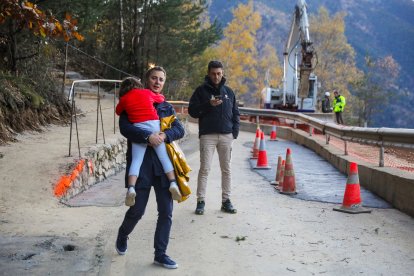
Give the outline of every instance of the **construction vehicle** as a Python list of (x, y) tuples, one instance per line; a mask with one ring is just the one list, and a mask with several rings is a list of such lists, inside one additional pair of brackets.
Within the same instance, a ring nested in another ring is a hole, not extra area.
[(302, 112), (315, 112), (317, 104), (317, 77), (313, 72), (315, 65), (316, 56), (309, 33), (309, 24), (306, 4), (305, 0), (298, 0), (297, 4), (295, 7), (289, 35), (284, 51), (284, 64), (283, 89), (274, 88), (267, 86), (261, 91), (264, 99), (264, 108), (271, 109), (278, 109)]

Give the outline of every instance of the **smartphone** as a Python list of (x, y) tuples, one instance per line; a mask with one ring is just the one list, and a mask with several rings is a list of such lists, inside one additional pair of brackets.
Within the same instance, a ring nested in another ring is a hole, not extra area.
[(213, 97), (217, 100), (221, 100), (222, 98), (222, 96), (220, 95), (216, 95)]

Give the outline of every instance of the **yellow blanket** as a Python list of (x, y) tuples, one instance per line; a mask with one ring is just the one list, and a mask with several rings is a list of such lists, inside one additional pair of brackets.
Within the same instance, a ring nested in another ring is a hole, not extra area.
[[(185, 201), (189, 196), (191, 194), (191, 190), (188, 184), (189, 178), (189, 173), (191, 169), (186, 160), (184, 154), (178, 144), (174, 142), (166, 143), (166, 148), (173, 165), (178, 186), (182, 195), (182, 199), (177, 202)], [(170, 128), (172, 124), (176, 118), (174, 114), (170, 116), (166, 117), (160, 119), (161, 127), (161, 131)]]

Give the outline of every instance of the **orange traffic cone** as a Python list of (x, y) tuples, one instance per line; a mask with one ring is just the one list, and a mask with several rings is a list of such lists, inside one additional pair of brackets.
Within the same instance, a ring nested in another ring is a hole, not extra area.
[(279, 178), (282, 162), (282, 158), (279, 154), (278, 158), (275, 180), (270, 183), (272, 185), (278, 185), (279, 183), (278, 178)]
[(260, 143), (260, 137), (262, 130), (261, 132), (260, 128), (257, 128), (256, 132), (256, 136), (252, 151), (252, 155), (251, 159), (256, 159), (258, 158)]
[(349, 172), (346, 185), (342, 207), (338, 208), (333, 208), (334, 211), (338, 211), (352, 214), (365, 213), (371, 213), (371, 210), (366, 209), (361, 207), (362, 201), (361, 202), (360, 189), (358, 170), (358, 166), (355, 162), (351, 162), (349, 168)]
[(257, 125), (256, 133), (253, 145), (251, 151), (252, 154), (254, 152), (254, 148), (255, 148), (260, 138), (260, 127), (261, 126)]
[(297, 194), (296, 192), (295, 177), (291, 155), (291, 149), (287, 148), (286, 158), (284, 174), (283, 183), (280, 189), (280, 193), (285, 194), (291, 195), (292, 194)]
[(278, 183), (278, 185), (274, 188), (280, 191), (283, 185), (284, 174), (285, 168), (285, 160), (282, 160), (280, 171), (279, 178), (277, 179)]
[(260, 144), (258, 156), (257, 165), (253, 168), (256, 169), (270, 169), (272, 168), (268, 165), (266, 149), (265, 148), (265, 143), (264, 134), (265, 133), (261, 132), (260, 137)]
[(272, 130), (270, 134), (270, 141), (277, 141), (276, 123), (276, 121), (273, 121), (272, 126)]

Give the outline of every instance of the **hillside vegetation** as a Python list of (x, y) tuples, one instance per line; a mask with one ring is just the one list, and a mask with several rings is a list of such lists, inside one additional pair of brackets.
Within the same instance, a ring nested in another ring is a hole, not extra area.
[[(1, 0), (0, 5), (0, 143), (5, 143), (15, 138), (17, 134), (25, 130), (41, 130), (43, 126), (52, 123), (68, 123), (70, 119), (70, 107), (62, 88), (62, 73), (65, 68), (79, 72), (86, 77), (97, 78), (120, 79), (131, 75), (142, 78), (149, 66), (162, 65), (167, 71), (167, 81), (164, 91), (167, 99), (188, 101), (195, 88), (203, 81), (208, 61), (214, 59), (224, 60), (229, 83), (236, 91), (238, 98), (253, 107), (257, 107), (267, 73), (270, 77), (268, 84), (279, 87), (282, 75), (281, 66), (283, 49), (289, 29), (295, 1), (263, 0), (247, 1), (225, 0), (194, 1), (190, 0), (147, 1), (123, 0), (77, 0), (31, 1)], [(362, 118), (372, 126), (407, 127), (414, 128), (414, 116), (410, 115), (414, 99), (414, 46), (414, 2), (407, 0), (350, 0), (344, 1), (308, 0), (311, 20), (325, 18), (321, 25), (328, 30), (345, 30), (334, 35), (346, 51), (339, 52), (336, 59), (334, 49), (328, 53), (324, 50), (318, 53), (320, 64), (329, 69), (317, 68), (321, 80), (331, 79), (331, 83), (323, 81), (320, 93), (338, 87), (353, 96), (347, 111), (348, 124), (361, 125), (361, 121), (353, 118)], [(329, 48), (321, 30), (314, 30), (315, 45), (323, 49)]]
[[(384, 58), (391, 55), (400, 67), (400, 73), (397, 82), (399, 92), (389, 95), (389, 102), (381, 108), (383, 112), (375, 112), (371, 126), (405, 127), (414, 128), (414, 120), (412, 116), (408, 116), (411, 111), (414, 100), (414, 52), (414, 18), (414, 2), (410, 0), (354, 0), (340, 1), (318, 0), (307, 0), (309, 15), (315, 15), (323, 5), (332, 14), (340, 12), (345, 12), (345, 35), (355, 51), (357, 65), (362, 70), (366, 70), (364, 59), (368, 56), (375, 58)], [(258, 41), (259, 45), (271, 44), (276, 48), (279, 55), (279, 60), (282, 60), (283, 48), (286, 42), (292, 15), (296, 1), (254, 0), (255, 10), (262, 15), (262, 23), (260, 28), (257, 32)], [(226, 1), (212, 0), (209, 10), (211, 17), (220, 21), (224, 27), (232, 20), (232, 11), (241, 2), (233, 0)], [(324, 55), (320, 51), (318, 55)]]

